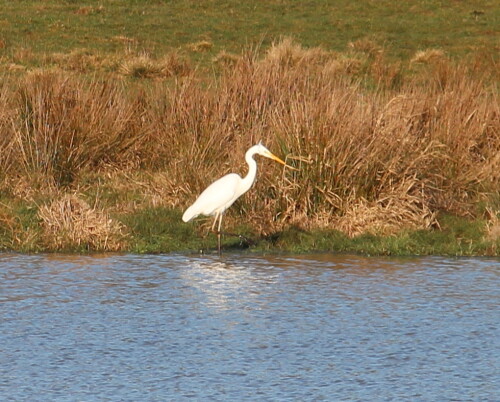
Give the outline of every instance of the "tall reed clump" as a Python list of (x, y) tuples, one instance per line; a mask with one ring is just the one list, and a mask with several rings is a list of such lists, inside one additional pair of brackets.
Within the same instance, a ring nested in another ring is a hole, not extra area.
[(138, 124), (141, 109), (139, 101), (128, 98), (123, 87), (116, 82), (110, 84), (105, 80), (92, 80), (80, 79), (58, 72), (42, 71), (29, 74), (21, 79), (11, 100), (13, 113), (9, 116), (9, 125), (3, 129), (11, 132), (8, 146), (12, 155), (12, 168), (17, 168), (18, 173), (29, 175), (41, 175), (51, 181), (57, 186), (64, 186), (72, 184), (80, 170), (108, 162), (124, 162), (134, 154), (134, 146), (141, 137), (141, 128)]

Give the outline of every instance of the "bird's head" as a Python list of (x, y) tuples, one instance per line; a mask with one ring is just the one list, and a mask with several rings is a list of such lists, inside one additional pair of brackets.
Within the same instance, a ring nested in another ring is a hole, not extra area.
[(259, 155), (266, 157), (280, 163), (289, 168), (294, 169), (296, 169), (288, 165), (281, 159), (268, 150), (262, 143), (261, 140), (257, 145), (253, 146), (257, 148), (256, 150)]

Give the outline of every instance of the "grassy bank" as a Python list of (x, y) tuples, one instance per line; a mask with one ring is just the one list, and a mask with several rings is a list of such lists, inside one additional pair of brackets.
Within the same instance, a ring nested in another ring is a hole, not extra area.
[[(114, 215), (111, 219), (105, 215), (105, 219), (95, 217), (95, 210), (84, 214), (74, 211), (66, 212), (66, 226), (61, 225), (61, 217), (56, 218), (48, 228), (46, 222), (38, 216), (36, 207), (24, 205), (1, 215), (0, 248), (5, 251), (31, 252), (70, 252), (119, 251), (137, 253), (161, 253), (176, 252), (199, 253), (215, 253), (217, 249), (217, 237), (198, 225), (185, 225), (180, 221), (181, 211), (163, 207), (152, 207), (142, 208), (134, 212)], [(439, 217), (440, 229), (415, 230), (401, 229), (397, 234), (384, 236), (367, 233), (351, 237), (338, 230), (324, 228), (307, 230), (295, 225), (264, 235), (257, 232), (247, 224), (232, 225), (232, 230), (245, 236), (245, 239), (227, 236), (223, 236), (223, 249), (227, 252), (249, 252), (266, 253), (285, 252), (290, 253), (319, 252), (352, 253), (367, 255), (438, 255), (461, 256), (498, 256), (500, 248), (498, 217), (494, 226), (488, 218), (473, 219), (449, 215)]]
[[(487, 2), (471, 10), (449, 8), (428, 9), (429, 2), (416, 3), (413, 10), (394, 10), (394, 4), (373, 8), (369, 14), (349, 12), (358, 2), (332, 9), (327, 1), (317, 6), (329, 16), (345, 14), (346, 31), (351, 40), (304, 34), (327, 28), (310, 8), (288, 4), (281, 23), (295, 27), (281, 30), (297, 34), (303, 42), (286, 38), (242, 48), (242, 43), (263, 30), (249, 23), (236, 34), (222, 24), (220, 37), (205, 37), (190, 23), (216, 33), (209, 23), (226, 7), (233, 25), (244, 14), (252, 22), (276, 3), (259, 4), (252, 11), (231, 2), (210, 9), (193, 2), (157, 2), (145, 9), (144, 2), (89, 2), (88, 6), (49, 2), (23, 2), (31, 10), (30, 47), (25, 46), (27, 32), (18, 30), (15, 4), (4, 4), (13, 19), (4, 22), (0, 100), (0, 248), (21, 251), (114, 251), (155, 252), (213, 250), (216, 238), (206, 234), (212, 222), (202, 219), (186, 225), (179, 220), (182, 212), (212, 180), (229, 172), (247, 173), (243, 157), (247, 148), (260, 140), (297, 170), (286, 170), (261, 159), (256, 186), (232, 207), (225, 221), (228, 231), (241, 233), (253, 240), (250, 245), (238, 238), (226, 238), (226, 248), (249, 248), (256, 251), (330, 251), (390, 254), (498, 255), (500, 251), (500, 136), (497, 52), (489, 30), (498, 16), (497, 8)], [(475, 38), (474, 45), (459, 35), (445, 46), (420, 48), (425, 33), (417, 29), (409, 36), (410, 15), (425, 19), (428, 29), (438, 29), (448, 17), (445, 33), (460, 29)], [(174, 6), (177, 18), (197, 17), (184, 24), (159, 28), (159, 21), (165, 21)], [(409, 25), (392, 39), (376, 37), (378, 30), (388, 33), (407, 20)], [(368, 35), (360, 35), (368, 14), (373, 20)], [(80, 49), (77, 38), (90, 38), (91, 48)], [(190, 34), (176, 36), (177, 29)]]
[(24, 0), (15, 2), (2, 0), (0, 4), (2, 11), (0, 19), (0, 53), (4, 61), (11, 61), (4, 68), (22, 68), (49, 63), (72, 69), (91, 71), (98, 69), (113, 71), (126, 54), (146, 54), (159, 58), (174, 51), (207, 63), (222, 52), (239, 53), (243, 47), (260, 42), (267, 48), (275, 39), (285, 35), (294, 37), (306, 47), (320, 46), (327, 50), (344, 51), (352, 41), (367, 40), (383, 45), (392, 58), (405, 59), (425, 48), (439, 48), (453, 56), (463, 56), (472, 52), (489, 53), (496, 47), (498, 52), (498, 32), (500, 8), (495, 0), (473, 0), (466, 2), (442, 2), (435, 0), (418, 0), (404, 3), (385, 0), (373, 2), (347, 0), (303, 2), (284, 0), (259, 1), (250, 3), (232, 0), (204, 1), (89, 0), (84, 2), (49, 0), (39, 1)]

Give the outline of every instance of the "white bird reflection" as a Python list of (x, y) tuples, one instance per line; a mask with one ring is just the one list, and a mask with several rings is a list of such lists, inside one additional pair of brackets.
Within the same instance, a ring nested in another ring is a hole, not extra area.
[(266, 302), (261, 296), (262, 291), (267, 286), (273, 285), (278, 280), (278, 274), (269, 263), (264, 265), (262, 260), (244, 260), (240, 258), (237, 262), (230, 259), (200, 258), (190, 259), (187, 268), (182, 270), (181, 277), (187, 285), (195, 289), (206, 298), (203, 302), (205, 306), (215, 310), (225, 311), (229, 309), (240, 308), (244, 309), (251, 305), (253, 310), (259, 309), (261, 304)]

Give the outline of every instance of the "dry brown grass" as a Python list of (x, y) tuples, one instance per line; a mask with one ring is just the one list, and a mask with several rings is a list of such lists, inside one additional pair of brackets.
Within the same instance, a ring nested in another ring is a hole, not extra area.
[(137, 119), (136, 113), (140, 115), (141, 109), (136, 101), (130, 102), (126, 97), (121, 86), (115, 83), (111, 85), (104, 81), (80, 81), (58, 72), (42, 72), (30, 73), (22, 79), (12, 98), (6, 101), (8, 107), (15, 110), (4, 122), (4, 126), (0, 128), (4, 133), (4, 148), (10, 150), (13, 169), (28, 175), (42, 175), (52, 178), (59, 185), (71, 184), (80, 170), (85, 167), (94, 167), (106, 161), (126, 160), (135, 143), (141, 138), (140, 128), (136, 127)]
[(118, 68), (118, 72), (123, 75), (138, 78), (167, 78), (173, 76), (183, 76), (187, 75), (192, 71), (187, 61), (176, 53), (170, 53), (169, 55), (159, 60), (152, 58), (147, 55), (142, 55), (125, 59)]
[(207, 40), (203, 40), (198, 42), (193, 43), (188, 46), (191, 51), (196, 52), (204, 52), (208, 51), (213, 48), (213, 43)]
[[(129, 86), (118, 80), (86, 80), (62, 73), (32, 73), (0, 92), (1, 165), (6, 174), (31, 175), (52, 178), (55, 186), (79, 184), (79, 176), (90, 169), (102, 171), (107, 166), (124, 170), (141, 169), (148, 173), (133, 185), (152, 204), (184, 208), (214, 179), (231, 171), (246, 173), (243, 155), (247, 148), (261, 139), (273, 152), (288, 159), (299, 171), (282, 170), (270, 161), (260, 161), (257, 186), (237, 203), (228, 217), (229, 224), (243, 213), (255, 228), (267, 233), (293, 223), (306, 227), (324, 226), (339, 228), (352, 235), (363, 232), (392, 233), (404, 227), (423, 228), (433, 225), (437, 211), (446, 211), (465, 215), (474, 213), (477, 200), (494, 199), (500, 188), (500, 115), (497, 86), (478, 74), (478, 64), (457, 63), (447, 60), (436, 62), (435, 68), (416, 70), (405, 76), (403, 65), (386, 61), (382, 50), (367, 41), (352, 44), (352, 53), (341, 55), (318, 49), (306, 49), (287, 39), (274, 45), (260, 58), (255, 50), (232, 58), (217, 78), (200, 76), (194, 71), (184, 74), (180, 63), (182, 79), (166, 82), (159, 80), (153, 85), (137, 83)], [(164, 73), (164, 65), (146, 57), (145, 77)], [(137, 75), (130, 65), (124, 70), (127, 75)]]
[(487, 211), (487, 239), (493, 241), (500, 241), (500, 210), (495, 211), (491, 208), (487, 208), (486, 213)]
[(105, 211), (90, 206), (75, 194), (67, 194), (49, 204), (40, 207), (38, 215), (42, 222), (45, 243), (48, 249), (52, 250), (83, 249), (90, 251), (118, 251), (124, 249), (126, 245), (126, 238), (123, 225), (111, 219)]
[(369, 233), (377, 235), (391, 235), (395, 234), (403, 228), (412, 229), (426, 229), (437, 226), (436, 213), (431, 210), (427, 204), (424, 194), (419, 194), (413, 188), (418, 181), (410, 179), (410, 183), (402, 183), (401, 188), (395, 188), (388, 195), (381, 194), (377, 200), (370, 202), (362, 198), (351, 204), (345, 212), (334, 224), (335, 227), (352, 237), (358, 235), (365, 233)]
[(428, 49), (422, 50), (417, 52), (411, 60), (410, 63), (421, 63), (425, 64), (436, 63), (443, 62), (441, 61), (446, 60), (446, 56), (444, 51), (440, 49)]
[(305, 48), (296, 42), (291, 38), (285, 38), (278, 42), (274, 42), (267, 51), (260, 63), (268, 63), (275, 67), (288, 67), (310, 65), (322, 65), (326, 61), (331, 58), (332, 54), (319, 47), (309, 48)]
[[(115, 36), (110, 39), (123, 45), (123, 49), (115, 52), (103, 52), (95, 49), (85, 48), (75, 48), (68, 52), (36, 53), (31, 48), (16, 48), (13, 54), (9, 56), (0, 57), (0, 61), (4, 61), (0, 66), (0, 71), (20, 73), (24, 71), (28, 73), (54, 71), (64, 74), (87, 74), (94, 73), (111, 75), (115, 77), (121, 77), (144, 78), (161, 80), (173, 77), (181, 77), (193, 73), (193, 67), (187, 58), (178, 51), (174, 50), (159, 57), (154, 57), (142, 48), (138, 39), (124, 36)], [(208, 42), (201, 42), (197, 44), (199, 51), (206, 51), (209, 46)]]
[(83, 48), (75, 49), (68, 53), (53, 53), (45, 56), (43, 61), (48, 65), (52, 65), (64, 70), (82, 73), (92, 72), (100, 70), (105, 64), (110, 62), (105, 57), (96, 52)]
[(229, 68), (232, 67), (240, 60), (241, 56), (236, 54), (225, 51), (221, 51), (212, 60), (214, 64)]

